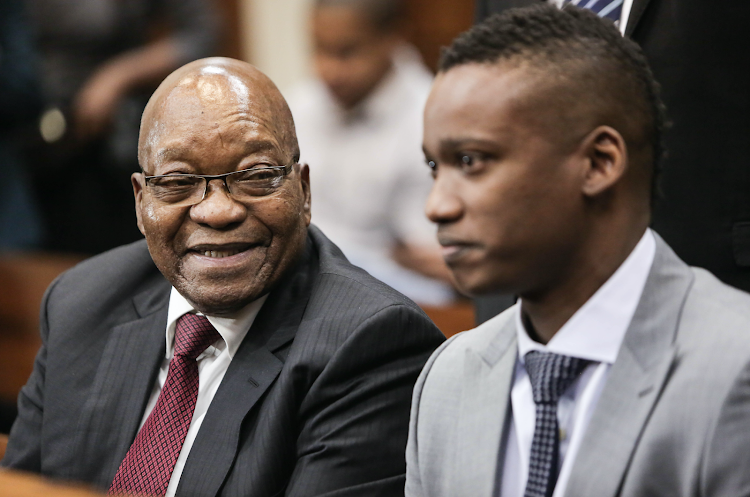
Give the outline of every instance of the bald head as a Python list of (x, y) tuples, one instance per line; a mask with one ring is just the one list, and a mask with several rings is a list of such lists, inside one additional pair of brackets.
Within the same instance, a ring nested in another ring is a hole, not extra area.
[(228, 58), (214, 57), (195, 61), (185, 65), (175, 71), (164, 80), (151, 97), (142, 116), (139, 140), (138, 157), (141, 168), (149, 173), (154, 167), (153, 161), (159, 161), (158, 150), (153, 149), (164, 130), (177, 126), (197, 113), (204, 114), (207, 110), (216, 114), (219, 119), (223, 116), (240, 116), (268, 129), (276, 138), (278, 145), (284, 149), (290, 163), (299, 161), (299, 149), (292, 115), (285, 100), (273, 82), (265, 75), (253, 66), (244, 62)]

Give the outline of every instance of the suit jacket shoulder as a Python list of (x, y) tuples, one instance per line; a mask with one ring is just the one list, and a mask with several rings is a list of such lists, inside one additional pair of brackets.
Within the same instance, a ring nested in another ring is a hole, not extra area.
[(492, 495), (496, 463), (501, 446), (502, 432), (508, 412), (508, 395), (517, 353), (514, 314), (516, 310), (514, 306), (476, 328), (454, 336), (433, 353), (418, 379), (413, 394), (409, 436), (407, 447), (407, 471), (406, 496), (415, 496)]
[(704, 270), (687, 267), (657, 235), (657, 251), (640, 302), (585, 432), (566, 491), (569, 495), (592, 496), (635, 496), (670, 493), (682, 495), (740, 495), (748, 483), (747, 477), (750, 461), (745, 450), (731, 443), (750, 443), (742, 434), (750, 432), (750, 399), (748, 395), (748, 368), (750, 364), (750, 342), (746, 338), (750, 323), (750, 296), (729, 287)]
[[(43, 317), (58, 323), (86, 317), (100, 319), (105, 316), (94, 316), (94, 311), (105, 310), (108, 315), (121, 315), (120, 309), (133, 305), (130, 299), (148, 289), (156, 287), (155, 293), (163, 300), (163, 292), (171, 287), (163, 277), (151, 259), (145, 240), (141, 240), (124, 246), (116, 248), (86, 260), (59, 276), (51, 286), (46, 295), (43, 309), (47, 314)], [(90, 312), (85, 315), (75, 310), (79, 309), (82, 303)]]

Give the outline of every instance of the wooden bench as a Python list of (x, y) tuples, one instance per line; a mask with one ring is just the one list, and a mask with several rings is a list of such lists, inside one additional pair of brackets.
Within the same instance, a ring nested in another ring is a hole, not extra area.
[(443, 333), (448, 338), (459, 332), (473, 328), (475, 326), (474, 307), (473, 303), (469, 301), (460, 301), (443, 307), (421, 306), (424, 311)]
[(38, 316), (40, 304), (45, 290), (58, 275), (82, 260), (83, 256), (75, 256), (44, 254), (1, 254), (0, 259), (0, 399), (15, 404), (18, 393), (32, 371), (34, 358), (40, 345)]
[(34, 475), (4, 470), (0, 472), (0, 497), (104, 497), (104, 494), (92, 491), (86, 487), (67, 484), (56, 483), (41, 477)]

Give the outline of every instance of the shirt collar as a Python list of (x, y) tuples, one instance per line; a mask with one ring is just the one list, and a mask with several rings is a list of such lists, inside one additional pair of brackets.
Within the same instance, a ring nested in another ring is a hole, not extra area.
[(648, 228), (635, 248), (615, 272), (595, 293), (563, 326), (546, 345), (533, 341), (528, 335), (522, 321), (520, 298), (515, 313), (519, 355), (522, 362), (526, 353), (533, 350), (551, 352), (609, 364), (614, 363), (643, 291), (654, 258), (656, 246), (653, 234)]
[[(207, 315), (207, 318), (224, 340), (216, 344), (217, 348), (227, 348), (229, 355), (232, 359), (250, 328), (268, 295), (266, 294), (257, 299), (232, 315), (219, 317)], [(171, 358), (173, 354), (175, 328), (178, 318), (187, 313), (198, 313), (191, 303), (172, 286), (169, 303), (166, 336), (166, 357)]]

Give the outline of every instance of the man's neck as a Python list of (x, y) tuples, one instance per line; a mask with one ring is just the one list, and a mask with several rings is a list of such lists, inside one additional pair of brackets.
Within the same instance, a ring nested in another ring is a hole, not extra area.
[(524, 325), (530, 338), (540, 343), (547, 344), (563, 326), (597, 291), (615, 272), (629, 256), (642, 237), (646, 228), (639, 228), (616, 244), (610, 243), (598, 244), (585, 251), (577, 260), (570, 263), (571, 270), (556, 284), (544, 291), (530, 292), (521, 295), (522, 315)]

